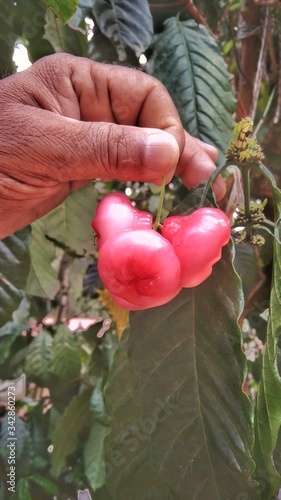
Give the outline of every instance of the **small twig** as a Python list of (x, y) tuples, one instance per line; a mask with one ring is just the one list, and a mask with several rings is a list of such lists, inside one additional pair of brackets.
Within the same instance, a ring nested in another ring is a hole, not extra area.
[(279, 122), (281, 113), (281, 28), (279, 22), (278, 24), (278, 42), (279, 56), (278, 54), (279, 64), (278, 78), (277, 87), (277, 100), (276, 111), (273, 120), (273, 124), (275, 125)]
[(229, 3), (226, 7), (224, 11), (221, 16), (220, 20), (217, 25), (216, 30), (216, 37), (219, 37), (221, 33), (222, 27), (224, 24), (230, 9), (232, 3)]
[(281, 0), (272, 2), (269, 0), (270, 1), (264, 0), (255, 0), (255, 5), (261, 6), (265, 6), (269, 7), (274, 6), (281, 6)]
[[(268, 47), (270, 63), (271, 72), (272, 76), (272, 80), (275, 82), (278, 78), (278, 65), (276, 57), (274, 44), (273, 39), (272, 33), (270, 30), (268, 40)], [(278, 27), (279, 29), (279, 24)], [(280, 70), (280, 65), (279, 68)]]
[(88, 387), (92, 388), (95, 386), (92, 383), (83, 376), (82, 375), (78, 377), (77, 380), (79, 380), (85, 385)]
[(208, 31), (213, 37), (217, 38), (217, 37), (212, 31), (207, 22), (201, 14), (195, 5), (194, 6), (193, 0), (177, 0), (179, 1), (162, 4), (157, 4), (157, 5), (149, 2), (150, 9), (151, 8), (169, 8), (173, 7), (182, 6), (186, 8), (192, 17), (197, 23), (197, 24), (201, 24), (205, 26)]
[(68, 301), (69, 279), (69, 268), (71, 261), (72, 263), (72, 258), (65, 251), (62, 259), (58, 276), (61, 285), (59, 295), (59, 302), (60, 300), (57, 316), (57, 323), (64, 322), (67, 316), (68, 306)]
[(262, 116), (254, 130), (252, 136), (253, 138), (257, 137), (257, 135), (261, 127), (265, 121), (267, 115), (271, 106), (273, 99), (275, 95), (275, 89), (274, 87), (271, 93), (266, 106), (262, 115)]
[(267, 47), (268, 36), (270, 25), (270, 13), (269, 8), (266, 8), (266, 12), (263, 30), (261, 46), (257, 67), (256, 74), (253, 91), (253, 95), (252, 99), (250, 117), (254, 120), (256, 112), (260, 90), (264, 72), (266, 55)]
[(178, 1), (173, 3), (159, 4), (154, 4), (149, 2), (149, 7), (152, 8), (168, 8), (172, 7), (181, 6), (182, 4), (182, 0), (178, 0)]
[(201, 24), (205, 26), (209, 33), (215, 38), (216, 38), (216, 36), (212, 31), (210, 27), (195, 5), (194, 6), (193, 0), (182, 0), (182, 3), (186, 8), (192, 17), (196, 22), (197, 24)]
[(258, 52), (260, 45), (260, 33), (261, 29), (260, 22), (260, 7), (256, 6), (251, 0), (245, 1), (243, 6), (239, 12), (239, 16), (237, 38), (239, 50), (235, 47), (236, 61), (238, 68), (238, 72), (237, 93), (240, 97), (240, 102), (243, 106), (239, 105), (237, 109), (237, 121), (246, 116), (250, 116), (250, 108), (252, 100), (252, 94), (253, 84), (256, 73), (256, 55)]
[(246, 241), (251, 241), (252, 235), (252, 220), (250, 206), (251, 197), (250, 196), (250, 169), (245, 167), (241, 169), (243, 188), (244, 198), (244, 202), (245, 216), (247, 221), (250, 221), (245, 224), (246, 237)]

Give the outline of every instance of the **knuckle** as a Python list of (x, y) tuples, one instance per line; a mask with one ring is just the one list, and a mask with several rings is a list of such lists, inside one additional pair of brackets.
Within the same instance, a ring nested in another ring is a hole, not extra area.
[(105, 127), (101, 127), (99, 140), (97, 141), (100, 147), (99, 156), (100, 162), (103, 169), (106, 173), (110, 173), (115, 172), (119, 170), (126, 155), (127, 150), (125, 132), (124, 134), (124, 129), (113, 124), (107, 125), (105, 129)]

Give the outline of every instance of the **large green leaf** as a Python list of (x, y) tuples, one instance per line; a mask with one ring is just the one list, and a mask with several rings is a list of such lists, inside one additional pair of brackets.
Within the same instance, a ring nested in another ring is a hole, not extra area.
[(242, 282), (244, 294), (245, 298), (246, 297), (258, 280), (258, 276), (257, 259), (255, 251), (252, 245), (245, 243), (241, 244), (237, 244), (235, 247), (235, 253), (234, 266)]
[(85, 470), (85, 474), (89, 482), (90, 487), (94, 491), (103, 486), (105, 481), (105, 477), (106, 469), (105, 471), (104, 448), (104, 442), (105, 438), (109, 432), (109, 428), (97, 422), (95, 422), (92, 428), (87, 442), (84, 447), (83, 454)]
[(52, 358), (52, 349), (53, 339), (49, 332), (42, 330), (39, 334), (31, 343), (28, 347), (25, 364), (25, 372), (28, 377), (39, 385), (44, 386), (48, 381), (50, 377), (50, 369)]
[(78, 0), (46, 0), (46, 2), (45, 2), (55, 14), (63, 23), (67, 23), (73, 15), (75, 12), (78, 5)]
[(74, 396), (70, 403), (66, 408), (62, 416), (57, 419), (56, 425), (52, 435), (52, 442), (54, 447), (51, 459), (53, 469), (56, 474), (58, 474), (64, 465), (67, 456), (75, 450), (78, 442), (79, 433), (90, 420), (91, 414), (89, 405), (90, 391), (87, 390), (76, 396)]
[(72, 29), (69, 25), (64, 25), (61, 19), (57, 18), (51, 10), (46, 11), (46, 19), (45, 32), (44, 39), (48, 41), (53, 47), (56, 52), (65, 52), (70, 53), (77, 56), (86, 56), (87, 40), (86, 35), (77, 30)]
[(229, 82), (230, 76), (228, 72), (217, 41), (210, 35), (204, 26), (199, 26), (192, 20), (181, 22), (178, 17), (168, 19), (165, 23), (163, 32), (156, 36), (152, 46), (154, 52), (148, 65), (148, 72), (160, 80), (166, 87), (172, 96), (185, 128), (194, 136), (198, 137), (204, 141), (214, 144), (220, 151), (223, 156), (233, 128), (232, 114), (235, 109), (235, 100), (233, 91)]
[(93, 239), (93, 233), (91, 227), (91, 223), (97, 204), (97, 195), (94, 184), (90, 183), (84, 188), (78, 191), (73, 192), (61, 205), (42, 218), (44, 225), (45, 234), (51, 239), (64, 248), (71, 252), (81, 256), (88, 252), (92, 253), (94, 244)]
[(58, 272), (53, 266), (56, 255), (56, 248), (53, 242), (49, 241), (46, 237), (46, 233), (45, 229), (44, 220), (41, 218), (32, 224), (32, 238), (30, 247), (31, 263), (27, 284), (27, 293), (31, 295), (49, 298), (50, 299), (54, 298), (59, 289), (59, 282), (57, 278)]
[(94, 247), (91, 223), (95, 210), (97, 202), (97, 195), (93, 184), (89, 184), (84, 188), (71, 194), (61, 205), (37, 221), (32, 226), (31, 261), (31, 268), (28, 280), (27, 291), (31, 295), (44, 297), (53, 299), (59, 290), (58, 269), (53, 265), (58, 253), (57, 245), (62, 248), (66, 248), (68, 252), (82, 256), (88, 252), (92, 252)]
[(28, 250), (30, 242), (30, 232), (29, 228), (27, 228), (17, 232), (13, 235), (6, 238), (0, 242), (0, 327), (10, 320), (12, 314), (17, 308), (25, 293), (25, 287), (29, 270), (30, 263)]
[[(7, 412), (3, 419), (1, 423), (0, 446), (3, 450), (4, 462), (7, 473), (9, 470), (9, 466), (8, 461), (10, 450), (7, 445), (11, 439), (16, 439), (16, 457), (17, 471), (18, 477), (28, 474), (31, 463), (31, 442), (29, 429), (27, 423), (20, 418), (16, 416), (12, 426), (10, 416)], [(15, 427), (15, 432), (13, 429), (13, 424)]]
[(136, 0), (133, 2), (130, 0), (94, 0), (93, 11), (94, 17), (101, 31), (113, 44), (116, 48), (120, 61), (126, 60), (126, 49), (129, 48), (139, 56), (147, 49), (151, 41), (153, 33), (153, 27), (152, 18), (147, 0)]
[(74, 378), (78, 376), (80, 372), (81, 368), (81, 362), (78, 351), (78, 347), (77, 340), (74, 333), (70, 332), (65, 325), (61, 325), (57, 330), (54, 339), (53, 346), (53, 350), (52, 369), (53, 373), (66, 380)]
[(39, 485), (46, 491), (53, 495), (54, 496), (59, 496), (59, 491), (57, 485), (53, 482), (48, 479), (48, 478), (38, 475), (33, 475), (29, 477), (30, 482), (31, 481), (33, 481)]
[[(111, 414), (112, 418), (111, 432), (106, 441), (105, 463), (106, 467), (106, 485), (114, 500), (149, 499), (158, 499), (178, 498), (171, 495), (171, 490), (165, 479), (161, 478), (158, 471), (151, 465), (149, 453), (149, 438), (150, 434), (147, 430), (143, 412), (136, 396), (135, 385), (132, 370), (132, 364), (128, 355), (128, 340), (129, 328), (123, 334), (115, 356), (113, 366), (105, 390), (105, 394), (108, 410)], [(157, 397), (152, 415), (154, 419), (165, 404)]]
[[(278, 345), (280, 341), (281, 328), (280, 324), (281, 312), (281, 246), (277, 238), (274, 241), (274, 252), (272, 282), (266, 343), (263, 357), (262, 374), (258, 393), (256, 423), (257, 428), (256, 449), (256, 460), (258, 465), (256, 473), (258, 481), (261, 483), (262, 496), (263, 500), (269, 500), (277, 492), (281, 485), (280, 464), (280, 459), (277, 465), (274, 460), (273, 455), (276, 446), (281, 423), (281, 379), (277, 364)], [(275, 206), (275, 216), (277, 233), (280, 230), (281, 204), (281, 191), (278, 189), (274, 178), (266, 168), (262, 165), (262, 170), (272, 187)], [(276, 467), (278, 465), (278, 472)]]
[(8, 321), (4, 326), (0, 328), (0, 364), (3, 364), (10, 355), (11, 348), (16, 338), (22, 334), (23, 330), (26, 330), (27, 325), (16, 322)]
[[(98, 25), (96, 24), (93, 38), (90, 41), (88, 45), (88, 56), (89, 58), (99, 62), (106, 63), (120, 62), (118, 58), (117, 52), (114, 46), (110, 41), (101, 31)], [(128, 62), (128, 57), (124, 63), (127, 64)]]
[(16, 486), (16, 500), (32, 500), (31, 492), (28, 479), (23, 477), (21, 478), (20, 478)]
[[(251, 451), (253, 443), (252, 405), (241, 388), (245, 377), (246, 363), (241, 347), (241, 334), (236, 321), (241, 311), (241, 293), (239, 281), (231, 266), (232, 256), (229, 248), (225, 248), (222, 259), (214, 267), (211, 277), (201, 285), (191, 290), (184, 290), (170, 303), (160, 308), (132, 314), (129, 350), (134, 367), (139, 396), (150, 435), (149, 449), (152, 461), (162, 476), (176, 492), (179, 498), (185, 500), (187, 491), (189, 499), (208, 498), (215, 499), (237, 498), (244, 493), (249, 498), (257, 499), (255, 484), (251, 480), (254, 464), (251, 458)], [(160, 399), (163, 403), (163, 408), (154, 419), (156, 403)]]

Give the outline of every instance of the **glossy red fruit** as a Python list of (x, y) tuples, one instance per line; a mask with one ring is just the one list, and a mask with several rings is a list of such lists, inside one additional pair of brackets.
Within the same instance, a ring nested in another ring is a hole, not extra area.
[(230, 238), (231, 230), (230, 221), (224, 212), (219, 209), (210, 207), (205, 207), (197, 210), (190, 215), (186, 216), (172, 216), (167, 218), (164, 222), (162, 228), (162, 236), (171, 242), (181, 264), (181, 286), (187, 288), (197, 286), (210, 276), (213, 264), (220, 260), (222, 247), (227, 244)]
[(137, 229), (123, 232), (107, 240), (102, 246), (99, 253), (98, 266), (99, 275), (104, 285), (112, 295), (113, 299), (122, 307), (128, 309), (146, 309), (164, 304), (177, 295), (180, 290), (181, 265), (170, 242), (162, 237), (159, 233), (151, 229)]
[(92, 227), (97, 235), (97, 245), (100, 249), (107, 239), (130, 229), (151, 229), (152, 225), (152, 215), (147, 212), (140, 211), (133, 206), (127, 196), (123, 194), (113, 193), (104, 197), (100, 202), (97, 208), (95, 216), (92, 222)]
[(121, 298), (116, 295), (111, 293), (111, 297), (113, 300), (120, 308), (125, 309), (131, 311), (135, 310), (139, 310), (146, 309), (147, 307), (134, 304), (131, 303)]

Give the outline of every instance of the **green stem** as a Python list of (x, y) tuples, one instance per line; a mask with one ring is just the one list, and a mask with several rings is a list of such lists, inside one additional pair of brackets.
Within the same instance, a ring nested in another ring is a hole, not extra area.
[(275, 223), (274, 222), (267, 219), (266, 219), (261, 223), (261, 227), (264, 226), (268, 227), (272, 229), (274, 232), (275, 227)]
[(244, 165), (241, 169), (242, 178), (243, 184), (244, 202), (245, 216), (247, 221), (245, 229), (246, 229), (246, 234), (249, 239), (251, 239), (252, 235), (251, 210), (250, 212), (250, 168), (245, 166)]
[(256, 127), (252, 134), (252, 138), (256, 138), (259, 131), (264, 122), (267, 115), (271, 106), (274, 96), (275, 96), (276, 88), (274, 87), (271, 93), (266, 106), (264, 110), (263, 114)]
[(154, 230), (157, 230), (159, 228), (162, 212), (163, 205), (165, 192), (165, 178), (163, 175), (162, 180), (160, 195), (158, 208), (155, 221), (154, 220), (153, 226), (152, 226)]

